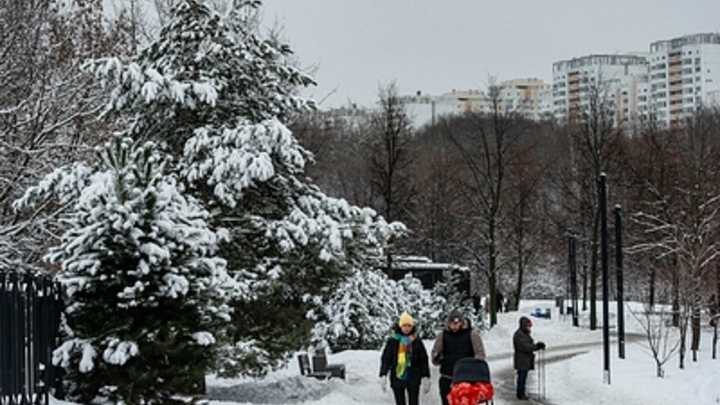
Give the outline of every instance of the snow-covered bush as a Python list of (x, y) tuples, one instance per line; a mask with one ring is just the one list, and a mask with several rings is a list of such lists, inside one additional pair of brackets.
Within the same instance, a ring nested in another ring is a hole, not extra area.
[(351, 278), (340, 286), (328, 299), (315, 302), (317, 308), (310, 312), (310, 318), (316, 320), (313, 332), (313, 338), (316, 346), (326, 346), (335, 351), (354, 349), (376, 350), (382, 347), (402, 312), (406, 311), (412, 315), (415, 320), (420, 336), (424, 339), (433, 339), (438, 331), (444, 327), (449, 308), (467, 308), (456, 285), (449, 286), (455, 279), (440, 283), (432, 290), (424, 290), (419, 280), (409, 275), (398, 281), (390, 280), (385, 273), (379, 270), (358, 270)]
[(43, 184), (48, 189), (33, 188), (25, 195), (35, 196), (51, 192), (62, 192), (59, 186), (70, 184), (79, 185), (66, 191), (78, 195), (60, 243), (48, 256), (48, 261), (62, 265), (57, 278), (66, 290), (62, 345), (54, 352), (54, 364), (64, 367), (69, 399), (87, 404), (99, 395), (128, 405), (163, 404), (177, 394), (192, 394), (200, 391), (205, 373), (215, 364), (218, 349), (225, 338), (224, 324), (230, 320), (229, 300), (236, 285), (227, 273), (224, 260), (215, 256), (219, 237), (207, 227), (208, 213), (191, 198), (186, 198), (178, 192), (174, 177), (165, 172), (168, 160), (156, 152), (152, 142), (135, 149), (131, 140), (119, 139), (98, 152), (99, 162), (92, 170), (67, 171), (67, 178), (60, 180), (57, 174)]
[(414, 317), (417, 329), (421, 338), (428, 339), (433, 339), (437, 331), (443, 327), (445, 323), (446, 313), (444, 309), (446, 306), (446, 298), (435, 293), (431, 290), (424, 289), (420, 280), (407, 274), (404, 278), (398, 281), (398, 285), (400, 293), (398, 300), (404, 304), (398, 308), (398, 314), (405, 310)]

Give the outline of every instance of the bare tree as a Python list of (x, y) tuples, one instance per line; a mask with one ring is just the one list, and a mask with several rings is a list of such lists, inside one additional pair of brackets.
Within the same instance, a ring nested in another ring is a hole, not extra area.
[(416, 159), (413, 165), (416, 186), (415, 201), (412, 212), (407, 224), (412, 231), (407, 243), (413, 245), (416, 250), (435, 261), (452, 262), (465, 255), (465, 242), (470, 235), (469, 227), (464, 223), (464, 215), (461, 217), (456, 214), (464, 211), (464, 204), (461, 198), (459, 174), (463, 172), (463, 164), (458, 155), (455, 147), (439, 134), (434, 127), (429, 127), (418, 134), (416, 148)]
[(570, 106), (570, 111), (568, 125), (571, 137), (570, 148), (572, 159), (573, 186), (568, 191), (575, 193), (571, 199), (580, 204), (574, 211), (579, 214), (575, 228), (588, 241), (586, 245), (589, 250), (589, 274), (590, 330), (597, 329), (597, 282), (599, 270), (600, 209), (597, 182), (602, 172), (609, 173), (612, 169), (612, 159), (619, 149), (617, 144), (620, 134), (616, 126), (614, 102), (610, 91), (610, 82), (604, 80), (600, 73), (595, 76), (583, 76), (578, 91), (578, 103)]
[(475, 263), (475, 267), (482, 270), (488, 282), (490, 297), (490, 327), (497, 323), (497, 302), (500, 243), (500, 227), (506, 212), (503, 208), (508, 202), (508, 194), (511, 190), (507, 175), (508, 168), (520, 158), (521, 141), (527, 129), (524, 121), (515, 119), (511, 113), (507, 114), (502, 110), (499, 87), (491, 83), (489, 87), (489, 96), (492, 111), (488, 114), (468, 114), (456, 120), (446, 120), (443, 131), (456, 147), (464, 163), (464, 174), (460, 175), (462, 196), (468, 209), (462, 216), (473, 225), (472, 243), (468, 244), (468, 253)]
[(61, 2), (53, 0), (5, 1), (0, 2), (0, 87), (4, 89), (0, 97), (0, 247), (0, 265), (9, 268), (37, 270), (44, 267), (40, 260), (48, 245), (55, 240), (57, 233), (59, 206), (45, 206), (30, 214), (15, 213), (11, 204), (21, 196), (26, 188), (57, 167), (74, 160), (80, 160), (109, 133), (110, 128), (105, 128), (95, 120), (106, 96), (98, 83), (80, 69), (84, 60), (110, 54), (121, 55), (126, 37), (121, 28), (105, 20), (101, 0)]
[(388, 221), (401, 220), (406, 217), (412, 194), (412, 186), (409, 169), (413, 159), (411, 151), (411, 144), (413, 133), (410, 119), (407, 114), (405, 105), (398, 93), (397, 85), (393, 82), (379, 90), (379, 111), (371, 116), (369, 131), (370, 139), (369, 160), (373, 176), (373, 186), (377, 193), (379, 200), (376, 206)]
[(504, 207), (506, 221), (506, 225), (501, 228), (505, 240), (499, 245), (507, 246), (509, 261), (514, 263), (516, 271), (515, 286), (511, 293), (516, 295), (513, 300), (519, 298), (523, 289), (525, 276), (528, 266), (532, 264), (541, 248), (549, 245), (544, 230), (542, 214), (543, 206), (541, 199), (541, 183), (545, 174), (545, 170), (549, 162), (542, 159), (541, 155), (545, 148), (542, 144), (543, 133), (541, 127), (536, 127), (529, 136), (519, 142), (517, 158), (508, 165), (507, 176), (508, 189), (507, 202)]
[(700, 331), (700, 313), (703, 303), (704, 286), (709, 284), (708, 279), (714, 270), (720, 251), (718, 241), (718, 228), (720, 224), (720, 192), (718, 175), (714, 169), (718, 164), (719, 143), (716, 135), (718, 126), (715, 114), (700, 114), (692, 120), (688, 120), (683, 128), (667, 133), (673, 140), (673, 148), (668, 160), (663, 164), (671, 164), (674, 174), (669, 187), (660, 188), (658, 177), (644, 179), (649, 196), (641, 210), (633, 214), (633, 219), (645, 229), (646, 241), (633, 246), (633, 250), (653, 251), (658, 257), (670, 259), (670, 270), (662, 280), (671, 289), (675, 324), (679, 326), (681, 331), (680, 368), (684, 367), (687, 327), (691, 327), (691, 341), (690, 348), (693, 352), (693, 360), (697, 360)]
[(639, 314), (635, 311), (631, 310), (629, 311), (642, 327), (645, 333), (651, 353), (656, 365), (656, 376), (659, 378), (664, 378), (664, 366), (674, 353), (678, 351), (680, 340), (675, 334), (676, 330), (667, 326), (668, 319), (668, 314), (662, 310), (655, 312), (651, 306), (646, 306), (644, 310)]

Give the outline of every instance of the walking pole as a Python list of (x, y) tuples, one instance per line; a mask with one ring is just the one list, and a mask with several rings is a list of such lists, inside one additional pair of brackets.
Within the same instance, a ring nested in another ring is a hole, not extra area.
[(542, 367), (542, 350), (538, 350), (538, 360), (536, 365), (537, 367), (537, 393), (538, 399), (541, 399), (541, 395)]
[(545, 350), (543, 349), (541, 350), (540, 351), (540, 367), (542, 371), (542, 376), (541, 380), (542, 385), (541, 396), (541, 400), (545, 401), (546, 393), (546, 374), (544, 357)]

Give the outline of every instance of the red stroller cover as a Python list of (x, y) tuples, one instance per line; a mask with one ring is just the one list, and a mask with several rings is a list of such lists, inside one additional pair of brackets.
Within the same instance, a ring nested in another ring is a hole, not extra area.
[(494, 388), (491, 382), (489, 366), (484, 360), (473, 358), (464, 358), (457, 361), (453, 371), (453, 386), (447, 398), (450, 405), (476, 405), (480, 403), (489, 401), (493, 398), (494, 392)]
[(467, 383), (463, 382), (454, 384), (450, 392), (447, 397), (450, 405), (474, 405), (491, 400), (494, 394), (494, 388), (492, 384), (480, 382), (476, 383)]

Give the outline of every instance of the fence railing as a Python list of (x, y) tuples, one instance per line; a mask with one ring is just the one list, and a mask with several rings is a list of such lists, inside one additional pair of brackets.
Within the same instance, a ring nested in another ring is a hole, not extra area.
[(57, 345), (58, 333), (62, 305), (59, 286), (48, 277), (0, 270), (0, 405), (48, 405), (50, 394), (61, 390), (61, 376), (58, 368), (52, 366), (52, 353)]

